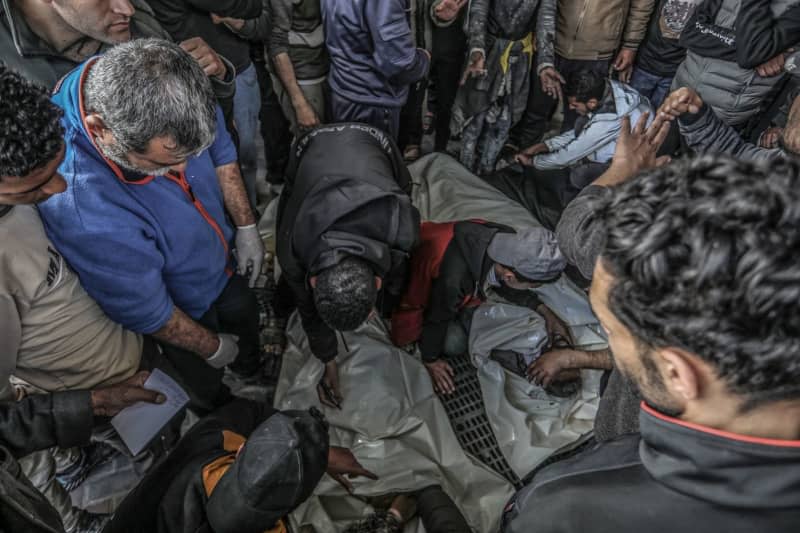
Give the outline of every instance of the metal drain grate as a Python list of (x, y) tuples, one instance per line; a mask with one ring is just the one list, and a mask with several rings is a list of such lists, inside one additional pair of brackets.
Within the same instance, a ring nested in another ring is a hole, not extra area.
[(502, 453), (487, 416), (476, 369), (466, 356), (448, 359), (455, 373), (456, 392), (449, 396), (443, 395), (439, 396), (445, 408), (456, 436), (463, 449), (509, 481), (516, 489), (521, 487), (520, 479), (513, 471)]

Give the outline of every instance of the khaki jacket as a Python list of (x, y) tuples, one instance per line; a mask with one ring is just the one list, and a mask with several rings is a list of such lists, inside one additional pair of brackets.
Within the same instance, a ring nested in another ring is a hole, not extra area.
[(555, 48), (558, 55), (567, 59), (580, 60), (600, 60), (612, 58), (620, 46), (627, 48), (636, 49), (644, 38), (649, 20), (655, 5), (655, 0), (558, 0)]

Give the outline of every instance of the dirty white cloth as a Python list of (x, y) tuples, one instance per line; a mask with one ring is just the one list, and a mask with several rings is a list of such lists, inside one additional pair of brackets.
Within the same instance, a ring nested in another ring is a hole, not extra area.
[[(509, 483), (479, 462), (468, 457), (459, 446), (443, 407), (434, 393), (427, 373), (420, 361), (390, 343), (385, 325), (378, 319), (373, 319), (355, 332), (340, 335), (338, 364), (344, 400), (341, 411), (320, 406), (315, 389), (322, 375), (323, 365), (310, 354), (299, 320), (295, 314), (289, 325), (288, 343), (274, 404), (281, 409), (303, 409), (318, 405), (329, 420), (332, 444), (350, 447), (364, 467), (380, 475), (379, 481), (360, 479), (353, 480), (357, 495), (370, 496), (415, 490), (438, 483), (454, 498), (475, 532), (494, 531), (499, 524), (500, 512), (513, 491)], [(349, 523), (369, 514), (371, 509), (358, 499), (347, 495), (337, 483), (326, 475), (313, 496), (291, 515), (293, 525), (313, 524), (318, 533), (340, 531)]]
[[(417, 358), (392, 345), (384, 323), (374, 318), (354, 332), (341, 334), (338, 360), (343, 397), (342, 411), (321, 407), (329, 419), (332, 444), (350, 447), (362, 465), (380, 475), (380, 481), (353, 480), (357, 496), (371, 496), (419, 489), (439, 483), (454, 500), (476, 533), (497, 531), (504, 504), (514, 492), (512, 485), (485, 465), (467, 455), (459, 445), (443, 406), (435, 395), (427, 372)], [(583, 389), (576, 397), (565, 399), (549, 397), (541, 388), (503, 370), (497, 362), (474, 356), (487, 411), (499, 444), (513, 470), (522, 477), (555, 450), (591, 430), (598, 402), (599, 372), (583, 372)], [(437, 154), (425, 157), (409, 167), (415, 184), (412, 196), (424, 220), (446, 221), (480, 218), (518, 228), (538, 225), (526, 209), (514, 203), (448, 156)], [(300, 409), (320, 405), (315, 390), (324, 368), (310, 353), (299, 319), (294, 315), (287, 329), (288, 342), (274, 403), (278, 409)], [(289, 517), (294, 527), (312, 523), (319, 533), (340, 532), (351, 522), (368, 515), (373, 510), (358, 497), (349, 496), (336, 482), (325, 476), (312, 497)], [(581, 344), (595, 348), (604, 346), (602, 333), (591, 315), (584, 293), (564, 279), (539, 297), (570, 326)], [(260, 229), (267, 238), (271, 236), (270, 222), (261, 220)], [(406, 532), (422, 532), (422, 526), (415, 522), (406, 527)], [(491, 351), (491, 341), (482, 344), (481, 351)]]
[(528, 366), (537, 359), (548, 342), (548, 335), (544, 318), (533, 310), (523, 307), (501, 303), (489, 302), (480, 306), (473, 315), (469, 335), (469, 352), (476, 366), (489, 358), (493, 350), (509, 350), (521, 355)]

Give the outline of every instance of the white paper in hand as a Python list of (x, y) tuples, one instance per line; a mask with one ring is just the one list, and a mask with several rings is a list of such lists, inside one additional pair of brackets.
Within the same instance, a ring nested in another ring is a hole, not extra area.
[(147, 445), (171, 419), (178, 412), (188, 403), (189, 398), (185, 391), (171, 378), (160, 370), (156, 369), (150, 375), (144, 384), (144, 388), (160, 392), (167, 398), (163, 404), (155, 404), (140, 402), (122, 410), (110, 422), (133, 455), (139, 454)]

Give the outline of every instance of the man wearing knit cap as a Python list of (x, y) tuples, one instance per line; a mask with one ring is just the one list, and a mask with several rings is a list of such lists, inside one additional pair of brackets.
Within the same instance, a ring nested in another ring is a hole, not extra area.
[[(464, 221), (444, 223), (423, 222), (420, 232), (420, 245), (412, 252), (409, 284), (398, 308), (392, 316), (392, 341), (401, 347), (418, 340), (423, 360), (437, 392), (447, 394), (454, 392), (453, 369), (443, 358), (464, 354), (467, 349), (467, 334), (474, 309), (484, 301), (489, 288), (508, 293), (519, 293), (558, 279), (566, 266), (566, 262), (557, 245), (555, 234), (539, 226), (516, 231), (508, 227), (481, 221)], [(546, 319), (549, 332), (566, 334), (565, 328), (545, 305), (537, 303), (532, 306)]]
[(185, 435), (167, 458), (144, 478), (142, 482), (122, 503), (104, 533), (142, 532), (157, 533), (287, 533), (285, 517), (310, 496), (326, 471), (352, 493), (352, 486), (346, 477), (362, 476), (377, 480), (375, 475), (363, 468), (348, 449), (329, 445), (328, 426), (322, 414), (313, 408), (309, 411), (277, 411), (264, 404), (238, 399), (200, 421)]

